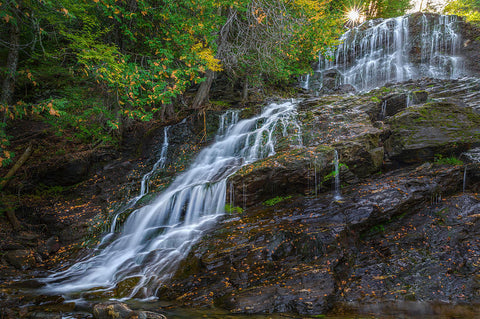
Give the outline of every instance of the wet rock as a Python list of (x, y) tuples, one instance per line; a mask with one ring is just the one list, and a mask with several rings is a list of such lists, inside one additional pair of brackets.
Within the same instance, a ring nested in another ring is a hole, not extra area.
[(379, 168), (382, 166), (384, 158), (384, 149), (383, 147), (379, 147), (369, 151), (372, 160), (373, 166), (373, 167), (378, 168)]
[(14, 250), (21, 250), (26, 248), (21, 244), (17, 242), (6, 242), (1, 246), (1, 250), (5, 251)]
[(480, 147), (478, 147), (469, 150), (463, 153), (462, 152), (461, 159), (469, 163), (480, 163)]
[(18, 269), (23, 270), (29, 269), (35, 266), (36, 265), (35, 252), (32, 250), (14, 250), (6, 253), (5, 256), (6, 260), (13, 266)]
[(322, 90), (326, 92), (337, 90), (336, 89), (339, 83), (340, 75), (339, 71), (332, 69), (324, 72), (323, 73), (323, 83)]
[(19, 281), (12, 283), (13, 288), (14, 287), (30, 289), (37, 289), (42, 287), (45, 286), (45, 283), (40, 282), (34, 279), (30, 279), (26, 280)]
[(315, 170), (320, 177), (327, 176), (334, 168), (332, 163), (333, 159), (333, 149), (328, 147), (316, 147), (318, 148), (301, 149), (297, 149), (285, 152), (279, 153), (266, 159), (244, 167), (237, 172), (230, 180), (234, 188), (234, 200), (236, 205), (241, 206), (245, 205), (249, 206), (254, 204), (276, 196), (293, 193), (303, 193), (308, 192), (315, 179)]
[(392, 116), (400, 112), (406, 108), (407, 106), (407, 102), (408, 96), (405, 92), (401, 94), (395, 94), (387, 96), (382, 102), (382, 106), (385, 110), (385, 112), (382, 116)]
[(428, 99), (428, 92), (423, 90), (418, 90), (420, 91), (416, 91), (412, 92), (412, 104), (414, 105), (426, 103)]
[(60, 244), (58, 236), (53, 236), (49, 238), (46, 241), (40, 245), (37, 250), (41, 257), (43, 258), (47, 258), (51, 255), (55, 254), (60, 248)]
[(167, 317), (161, 314), (149, 311), (140, 311), (138, 317), (139, 319), (143, 317), (142, 316), (146, 319), (167, 319)]
[(462, 53), (465, 58), (465, 68), (468, 72), (469, 75), (476, 75), (480, 74), (480, 42), (478, 38), (479, 30), (478, 26), (474, 25), (474, 24), (462, 22), (460, 29), (462, 34), (463, 48)]
[(338, 94), (340, 94), (353, 93), (357, 91), (353, 85), (349, 84), (343, 84), (338, 86), (333, 90), (333, 91)]
[[(371, 287), (379, 296), (387, 292), (378, 283), (382, 281), (388, 283), (388, 267), (384, 266), (384, 273), (376, 268), (377, 259), (362, 257), (367, 248), (357, 250), (361, 236), (385, 236), (382, 230), (389, 224), (398, 221), (396, 230), (406, 226), (403, 218), (418, 218), (418, 226), (426, 215), (416, 213), (416, 208), (440, 193), (445, 197), (461, 188), (462, 168), (457, 166), (437, 166), (430, 164), (398, 170), (365, 180), (361, 183), (342, 189), (342, 200), (332, 202), (328, 197), (308, 198), (299, 196), (284, 200), (270, 207), (263, 205), (250, 207), (237, 218), (227, 219), (208, 235), (202, 238), (182, 264), (170, 285), (170, 290), (163, 294), (191, 306), (200, 306), (212, 303), (219, 307), (240, 313), (294, 312), (304, 314), (314, 314), (325, 313), (334, 306), (336, 300), (344, 301), (345, 291), (336, 289), (340, 286), (345, 287), (350, 300), (362, 300), (367, 292), (357, 287)], [(393, 261), (398, 260), (398, 271), (409, 264), (401, 265), (402, 248), (395, 245), (394, 237), (400, 232), (392, 229), (391, 234), (392, 241), (390, 245), (370, 243), (374, 252)], [(405, 238), (421, 248), (423, 240), (432, 244), (440, 239), (434, 236), (429, 241), (419, 232), (411, 230)], [(464, 219), (475, 218), (473, 212), (479, 204), (474, 201), (470, 204), (458, 207), (459, 211), (467, 210)], [(434, 272), (440, 266), (438, 262), (431, 259), (421, 264)], [(415, 295), (408, 292), (401, 297), (407, 300), (414, 298), (423, 298), (424, 294)], [(356, 286), (349, 286), (346, 277), (356, 281)], [(417, 279), (405, 277), (402, 282), (411, 282)], [(471, 273), (479, 266), (474, 266), (467, 273)], [(471, 257), (476, 253), (472, 250)]]
[(36, 311), (31, 313), (28, 315), (28, 318), (33, 319), (60, 319), (64, 318), (62, 314), (58, 313), (51, 313), (40, 311)]
[(46, 251), (50, 254), (54, 254), (55, 253), (60, 249), (60, 245), (58, 236), (53, 236), (48, 239), (47, 240), (45, 244)]
[(108, 302), (97, 304), (93, 307), (93, 314), (95, 319), (123, 319), (132, 318), (136, 313), (132, 310), (125, 304), (115, 301), (111, 301), (113, 302)]
[(385, 149), (389, 157), (398, 161), (406, 163), (411, 163), (429, 161), (433, 160), (435, 154), (441, 154), (445, 156), (449, 156), (458, 155), (472, 146), (480, 143), (480, 115), (469, 108), (464, 108), (460, 107), (455, 104), (446, 102), (432, 102), (421, 106), (413, 106), (392, 118), (388, 122), (391, 127), (391, 135), (385, 142)]
[(130, 309), (127, 305), (116, 301), (111, 301), (113, 302), (108, 302), (97, 304), (93, 307), (93, 314), (95, 319), (167, 319), (164, 315), (157, 313), (149, 311), (134, 311)]

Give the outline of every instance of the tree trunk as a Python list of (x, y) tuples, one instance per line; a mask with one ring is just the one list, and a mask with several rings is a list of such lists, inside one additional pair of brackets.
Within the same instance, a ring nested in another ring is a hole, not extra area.
[(205, 81), (201, 83), (199, 90), (198, 90), (193, 102), (192, 107), (194, 109), (200, 109), (204, 104), (208, 97), (210, 91), (211, 85), (215, 76), (215, 72), (211, 71), (212, 70), (207, 70), (206, 75), (206, 79)]
[[(215, 77), (215, 72), (207, 69), (206, 76), (206, 81), (202, 82), (198, 91), (194, 99), (192, 106), (193, 109), (198, 109), (202, 107), (209, 95), (210, 89), (213, 81)], [(217, 40), (217, 52), (216, 57), (221, 58), (230, 30), (231, 25), (233, 20), (236, 15), (236, 11), (230, 8), (229, 11), (227, 20), (225, 24), (220, 28), (219, 32), (219, 36)], [(222, 13), (221, 6), (216, 14), (221, 15)]]
[(19, 56), (19, 52), (20, 30), (16, 23), (10, 23), (10, 41), (9, 46), (10, 46), (7, 59), (6, 70), (6, 75), (3, 82), (1, 95), (0, 100), (0, 104), (11, 104), (13, 96), (15, 85), (16, 75), (18, 63)]
[(21, 227), (20, 223), (16, 216), (14, 211), (11, 207), (7, 207), (6, 210), (6, 215), (10, 223), (15, 231), (18, 231)]
[(176, 116), (173, 103), (168, 103), (170, 104), (166, 104), (162, 105), (162, 107), (159, 113), (159, 120), (162, 122), (167, 122), (170, 120), (175, 118)]

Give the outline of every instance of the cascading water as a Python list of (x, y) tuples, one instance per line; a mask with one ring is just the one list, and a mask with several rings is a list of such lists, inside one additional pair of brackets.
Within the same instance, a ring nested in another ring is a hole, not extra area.
[(337, 201), (342, 199), (340, 187), (340, 179), (339, 158), (337, 150), (335, 150), (334, 153), (334, 160), (335, 178), (335, 187), (333, 200)]
[(112, 220), (110, 228), (110, 233), (105, 236), (102, 240), (100, 245), (108, 241), (115, 233), (118, 224), (117, 223), (119, 216), (135, 206), (135, 204), (149, 192), (149, 183), (152, 176), (158, 169), (164, 167), (167, 159), (167, 154), (169, 143), (168, 136), (168, 132), (171, 126), (166, 126), (164, 129), (164, 138), (161, 149), (160, 155), (158, 159), (155, 163), (150, 171), (142, 177), (140, 189), (140, 193), (135, 197), (128, 201), (127, 204), (120, 208), (115, 214)]
[(290, 128), (288, 133), (294, 133), (298, 144), (298, 125), (292, 125), (296, 112), (296, 103), (286, 102), (281, 104), (272, 104), (265, 108), (262, 114), (253, 119), (238, 121), (238, 114), (234, 113), (220, 119), (220, 126), (215, 143), (201, 152), (188, 170), (176, 178), (173, 182), (153, 203), (132, 212), (124, 224), (121, 232), (116, 234), (103, 249), (97, 249), (95, 255), (77, 263), (68, 269), (54, 274), (45, 280), (47, 291), (67, 293), (90, 289), (107, 290), (113, 289), (118, 283), (128, 280), (135, 283), (128, 297), (153, 297), (163, 282), (172, 275), (180, 260), (186, 256), (192, 246), (216, 217), (224, 213), (228, 177), (243, 165), (275, 153), (275, 138), (277, 134), (287, 133), (286, 129), (280, 126), (287, 124)]
[(380, 115), (380, 120), (384, 121), (386, 117), (386, 113), (387, 101), (383, 101), (382, 103)]
[(457, 16), (445, 16), (430, 14), (415, 14), (396, 18), (372, 20), (365, 23), (346, 32), (340, 39), (340, 44), (333, 53), (326, 56), (320, 54), (318, 68), (314, 76), (318, 84), (313, 87), (322, 87), (325, 72), (333, 70), (339, 71), (337, 84), (351, 84), (358, 90), (368, 90), (382, 85), (388, 82), (397, 82), (424, 77), (445, 78), (457, 78), (463, 75), (464, 71), (463, 62), (460, 56), (461, 38), (455, 27), (460, 20)]

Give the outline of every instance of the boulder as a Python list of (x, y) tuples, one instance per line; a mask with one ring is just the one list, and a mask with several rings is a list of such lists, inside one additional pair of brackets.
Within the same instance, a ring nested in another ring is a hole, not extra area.
[(29, 269), (35, 266), (36, 264), (36, 255), (34, 251), (32, 250), (11, 250), (13, 251), (8, 251), (5, 255), (5, 259), (13, 266), (18, 269), (23, 270)]
[(324, 177), (334, 170), (333, 163), (333, 148), (321, 146), (316, 148), (295, 149), (282, 152), (267, 158), (245, 166), (232, 176), (230, 180), (234, 188), (233, 190), (235, 205), (243, 207), (257, 203), (276, 196), (295, 193), (305, 193), (314, 188), (315, 172), (319, 179)]
[(400, 94), (393, 94), (388, 96), (383, 99), (382, 103), (382, 107), (384, 111), (379, 114), (379, 118), (381, 121), (384, 117), (391, 116), (392, 116), (400, 112), (406, 108), (407, 106), (407, 102), (408, 96), (405, 92)]
[(46, 251), (50, 254), (54, 254), (55, 253), (60, 249), (60, 245), (58, 236), (53, 236), (48, 239), (47, 240), (45, 244)]
[(93, 314), (95, 319), (123, 319), (132, 318), (135, 314), (135, 312), (129, 308), (126, 304), (116, 301), (108, 302), (97, 304), (93, 307)]
[(74, 158), (67, 159), (63, 162), (57, 164), (53, 166), (45, 168), (43, 174), (41, 175), (41, 179), (44, 184), (48, 186), (54, 186), (58, 185), (63, 186), (68, 186), (76, 184), (85, 180), (88, 176), (88, 174), (92, 164), (92, 160), (89, 155), (84, 157)]
[(331, 69), (324, 72), (323, 73), (323, 84), (322, 89), (325, 91), (333, 91), (337, 88), (339, 79), (340, 78), (340, 74), (339, 70)]
[(97, 304), (93, 307), (93, 314), (95, 319), (167, 319), (164, 315), (149, 311), (134, 311), (129, 308), (126, 304), (115, 301), (108, 302)]
[(440, 154), (444, 156), (457, 156), (462, 152), (480, 143), (480, 115), (469, 108), (460, 107), (456, 104), (447, 102), (433, 102), (420, 106), (413, 106), (391, 118), (388, 122), (391, 127), (391, 135), (385, 142), (385, 149), (390, 159), (405, 163), (416, 163), (434, 160), (435, 154)]
[(426, 103), (428, 99), (428, 92), (427, 92), (423, 90), (418, 90), (420, 91), (416, 91), (412, 92), (412, 97), (411, 104), (414, 105)]

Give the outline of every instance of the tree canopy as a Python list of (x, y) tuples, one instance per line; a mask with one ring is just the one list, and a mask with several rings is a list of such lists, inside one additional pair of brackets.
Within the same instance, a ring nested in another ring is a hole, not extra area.
[(445, 8), (445, 12), (448, 14), (454, 14), (464, 16), (466, 17), (467, 21), (477, 24), (480, 24), (480, 0), (456, 0), (450, 2)]
[[(146, 121), (162, 118), (182, 101), (182, 107), (193, 107), (193, 98), (185, 93), (209, 82), (205, 90), (207, 96), (213, 74), (221, 72), (233, 81), (239, 81), (251, 86), (291, 83), (297, 76), (309, 72), (312, 63), (319, 51), (333, 45), (343, 29), (343, 15), (346, 8), (352, 4), (347, 1), (318, 0), (102, 0), (6, 0), (0, 2), (0, 56), (5, 63), (0, 66), (0, 78), (2, 85), (0, 108), (3, 120), (0, 129), (0, 165), (9, 164), (13, 154), (8, 151), (8, 138), (4, 131), (10, 120), (34, 116), (52, 125), (59, 135), (66, 130), (73, 132), (74, 138), (97, 145), (116, 142), (122, 136), (122, 128), (132, 121)], [(409, 1), (367, 0), (362, 3), (372, 17), (400, 15)], [(200, 98), (196, 106), (203, 104)]]

